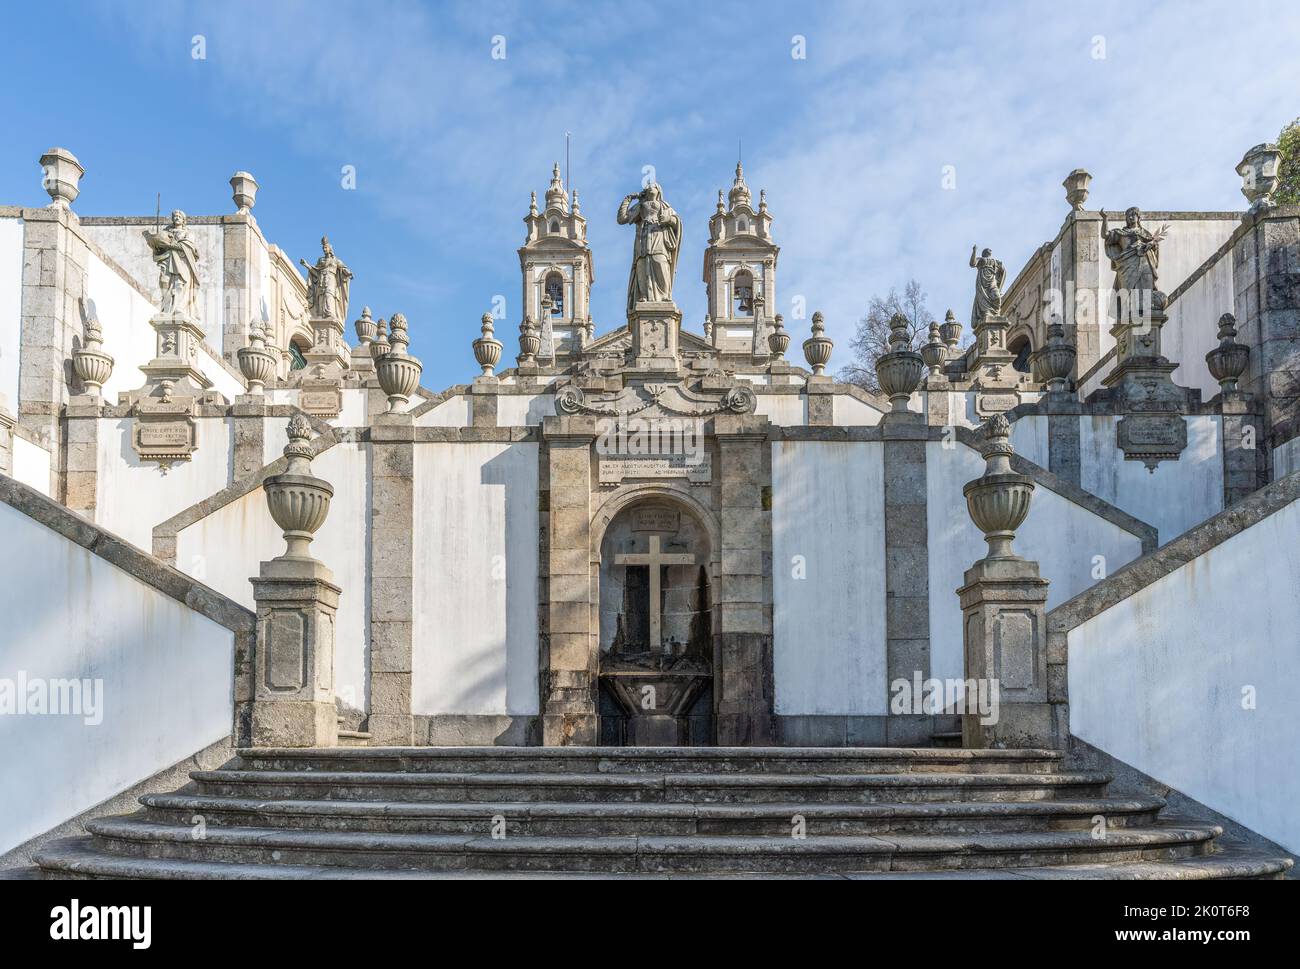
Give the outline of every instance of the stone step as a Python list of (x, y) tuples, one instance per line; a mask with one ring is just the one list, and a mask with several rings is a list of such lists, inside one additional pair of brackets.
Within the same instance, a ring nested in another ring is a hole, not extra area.
[(1007, 773), (1048, 773), (1060, 767), (1061, 753), (1047, 750), (976, 750), (921, 748), (811, 748), (777, 747), (647, 748), (605, 747), (354, 747), (345, 749), (248, 748), (238, 751), (238, 763), (249, 769), (291, 771), (470, 773), (717, 773), (866, 774), (934, 772)]
[(1110, 776), (1093, 772), (1022, 774), (932, 772), (840, 775), (731, 773), (722, 774), (590, 773), (483, 773), (300, 771), (222, 769), (190, 772), (201, 793), (219, 796), (270, 799), (373, 801), (502, 802), (562, 801), (603, 802), (805, 803), (951, 801), (1017, 801), (1102, 796)]
[(491, 834), (496, 819), (504, 819), (506, 836), (683, 835), (725, 834), (789, 836), (795, 817), (802, 817), (807, 835), (905, 833), (976, 833), (1001, 831), (1091, 830), (1097, 817), (1104, 817), (1108, 827), (1151, 826), (1165, 801), (1154, 797), (994, 802), (990, 801), (889, 803), (796, 803), (740, 804), (729, 803), (433, 802), (246, 799), (184, 794), (152, 794), (141, 797), (143, 820), (174, 825), (193, 824), (195, 818), (218, 827), (270, 827), (299, 830)]
[[(1084, 831), (1021, 832), (962, 835), (893, 834), (888, 837), (826, 836), (805, 838), (746, 836), (508, 837), (501, 839), (472, 835), (287, 830), (270, 828), (208, 828), (200, 839), (191, 825), (166, 825), (130, 818), (92, 820), (87, 826), (96, 848), (114, 855), (243, 864), (329, 865), (365, 869), (647, 872), (798, 872), (901, 871), (1174, 860), (1205, 855), (1221, 828), (1205, 825), (1112, 829), (1102, 839)], [(47, 868), (51, 859), (38, 855), (38, 863)]]
[[(378, 879), (423, 880), (464, 879), (579, 880), (600, 879), (671, 880), (733, 878), (735, 874), (699, 873), (622, 873), (382, 870), (341, 868), (316, 865), (254, 865), (172, 859), (158, 859), (105, 854), (94, 849), (89, 838), (81, 837), (50, 843), (41, 852), (43, 878), (197, 880), (326, 880)], [(1036, 879), (1211, 880), (1282, 878), (1291, 866), (1290, 860), (1256, 855), (1220, 854), (1170, 860), (1008, 869), (960, 869), (925, 872), (746, 873), (747, 878), (780, 880), (869, 879)]]

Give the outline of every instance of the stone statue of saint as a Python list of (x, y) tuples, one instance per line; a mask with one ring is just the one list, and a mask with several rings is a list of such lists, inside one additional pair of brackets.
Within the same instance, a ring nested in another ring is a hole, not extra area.
[(1101, 211), (1103, 237), (1106, 255), (1110, 258), (1112, 267), (1115, 271), (1114, 290), (1138, 300), (1137, 309), (1148, 306), (1146, 294), (1151, 293), (1151, 307), (1163, 309), (1164, 297), (1156, 290), (1160, 244), (1168, 228), (1163, 226), (1154, 234), (1141, 225), (1141, 211), (1136, 206), (1126, 209), (1124, 226), (1110, 229), (1107, 212)]
[(633, 224), (637, 227), (628, 287), (627, 311), (630, 316), (639, 301), (670, 302), (682, 235), (681, 219), (664, 200), (659, 185), (652, 183), (638, 194), (629, 195), (622, 201), (616, 218), (620, 225)]
[(988, 315), (997, 315), (1001, 312), (1002, 290), (1006, 275), (1003, 263), (992, 256), (991, 249), (986, 248), (977, 256), (977, 247), (973, 245), (969, 265), (977, 270), (977, 280), (972, 312), (971, 324), (972, 329)]
[(170, 217), (170, 224), (153, 232), (145, 231), (144, 235), (158, 269), (161, 294), (160, 306), (162, 313), (181, 313), (194, 318), (199, 284), (198, 268), (199, 256), (197, 248), (188, 233), (185, 212), (173, 210)]
[(330, 319), (342, 322), (347, 318), (350, 282), (354, 276), (350, 270), (335, 254), (327, 237), (321, 237), (322, 255), (313, 267), (300, 258), (300, 264), (308, 271), (308, 303), (312, 317), (316, 319)]

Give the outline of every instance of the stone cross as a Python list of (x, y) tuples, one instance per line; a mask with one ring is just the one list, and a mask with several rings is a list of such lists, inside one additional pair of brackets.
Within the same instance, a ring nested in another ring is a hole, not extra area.
[(649, 594), (650, 600), (649, 625), (650, 649), (654, 652), (660, 651), (662, 642), (661, 625), (661, 578), (660, 567), (664, 565), (696, 565), (696, 558), (693, 554), (661, 552), (660, 535), (653, 534), (648, 537), (648, 553), (623, 553), (615, 555), (615, 565), (649, 565)]

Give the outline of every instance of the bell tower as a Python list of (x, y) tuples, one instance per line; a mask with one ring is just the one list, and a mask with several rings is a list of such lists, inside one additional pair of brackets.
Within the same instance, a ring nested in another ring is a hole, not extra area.
[(525, 243), (518, 251), (522, 277), (522, 303), (524, 315), (530, 316), (540, 329), (543, 342), (537, 358), (546, 364), (574, 353), (593, 335), (589, 304), (590, 287), (594, 281), (594, 264), (586, 236), (586, 220), (580, 213), (578, 191), (567, 192), (561, 178), (560, 166), (556, 162), (545, 198), (545, 207), (539, 211), (536, 193), (532, 193), (528, 214), (524, 219), (527, 230)]
[(710, 239), (704, 255), (703, 278), (706, 285), (713, 346), (724, 353), (748, 354), (756, 361), (766, 361), (770, 354), (766, 336), (772, 330), (776, 303), (776, 268), (779, 248), (773, 241), (771, 233), (772, 218), (767, 207), (765, 192), (761, 192), (758, 207), (754, 208), (750, 191), (745, 181), (742, 166), (738, 161), (732, 187), (726, 195), (719, 189), (716, 211), (709, 221)]

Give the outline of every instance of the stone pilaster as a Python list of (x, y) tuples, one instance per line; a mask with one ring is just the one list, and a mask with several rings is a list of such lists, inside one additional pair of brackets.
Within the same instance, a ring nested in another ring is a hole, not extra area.
[(23, 209), (24, 237), (20, 345), (19, 400), (14, 403), (20, 423), (51, 451), (51, 495), (63, 492), (59, 472), (64, 463), (59, 450), (61, 409), (69, 400), (68, 364), (74, 348), (74, 338), (82, 335), (79, 302), (82, 296), (90, 251), (76, 230), (77, 217), (65, 208)]
[(1238, 325), (1240, 342), (1252, 348), (1249, 366), (1240, 384), (1243, 391), (1257, 396), (1263, 408), (1263, 427), (1271, 445), (1273, 432), (1300, 417), (1300, 206), (1277, 206), (1244, 216), (1245, 228), (1233, 247), (1234, 312)]
[(82, 395), (70, 399), (66, 409), (67, 424), (65, 482), (65, 505), (92, 521), (96, 520), (97, 500), (98, 427), (100, 415), (100, 402), (97, 395)]
[[(901, 678), (911, 683), (918, 672), (923, 681), (930, 677), (929, 591), (926, 456), (928, 433), (925, 415), (896, 410), (882, 418), (884, 477), (886, 580), (886, 651), (887, 685)], [(886, 724), (887, 744), (929, 744), (933, 728), (933, 717), (921, 714), (891, 715)]]
[(547, 746), (594, 745), (598, 741), (597, 684), (599, 646), (592, 631), (590, 506), (592, 447), (597, 432), (594, 418), (580, 417), (546, 417), (543, 422), (544, 460), (541, 477), (544, 490), (542, 510), (545, 545), (542, 590), (542, 664), (541, 677), (542, 743)]
[(805, 389), (807, 401), (807, 424), (813, 426), (832, 426), (834, 422), (834, 381), (832, 377), (814, 375), (807, 378)]
[(716, 417), (715, 430), (719, 452), (718, 473), (721, 515), (721, 553), (715, 614), (718, 618), (715, 681), (718, 745), (763, 745), (775, 742), (772, 620), (769, 581), (763, 564), (771, 559), (771, 514), (763, 495), (770, 492), (770, 454), (767, 419), (748, 415)]
[(480, 376), (473, 381), (470, 394), (471, 419), (473, 427), (495, 427), (498, 423), (498, 379), (491, 376)]
[(248, 345), (250, 321), (262, 318), (263, 300), (270, 304), (270, 294), (262, 293), (258, 254), (266, 246), (256, 230), (252, 214), (236, 214), (222, 218), (223, 245), (222, 250), (224, 287), (223, 291), (224, 305), (221, 309), (221, 355), (233, 367), (239, 367), (237, 353), (240, 348)]
[(265, 433), (266, 397), (259, 395), (243, 395), (236, 397), (230, 410), (233, 436), (232, 481), (238, 481), (260, 470), (265, 465)]
[(1081, 486), (1081, 434), (1080, 421), (1083, 409), (1080, 403), (1073, 394), (1061, 393), (1046, 393), (1039, 401), (1039, 413), (1047, 416), (1049, 471), (1061, 479), (1077, 486)]
[(1244, 394), (1225, 390), (1221, 395), (1222, 417), (1222, 437), (1224, 485), (1223, 498), (1224, 508), (1230, 507), (1251, 494), (1267, 483), (1263, 459), (1262, 435), (1254, 405)]
[(1069, 214), (1062, 240), (1062, 317), (1068, 337), (1074, 340), (1077, 351), (1076, 361), (1072, 379), (1086, 372), (1101, 359), (1101, 334), (1105, 315), (1102, 308), (1108, 295), (1101, 292), (1101, 261), (1104, 255), (1102, 251), (1100, 212), (1080, 211)]
[(370, 429), (372, 462), (370, 521), (371, 540), (370, 599), (370, 691), (368, 727), (373, 745), (409, 745), (414, 741), (411, 693), (414, 582), (413, 577), (414, 423), (409, 414), (384, 414), (376, 416)]

